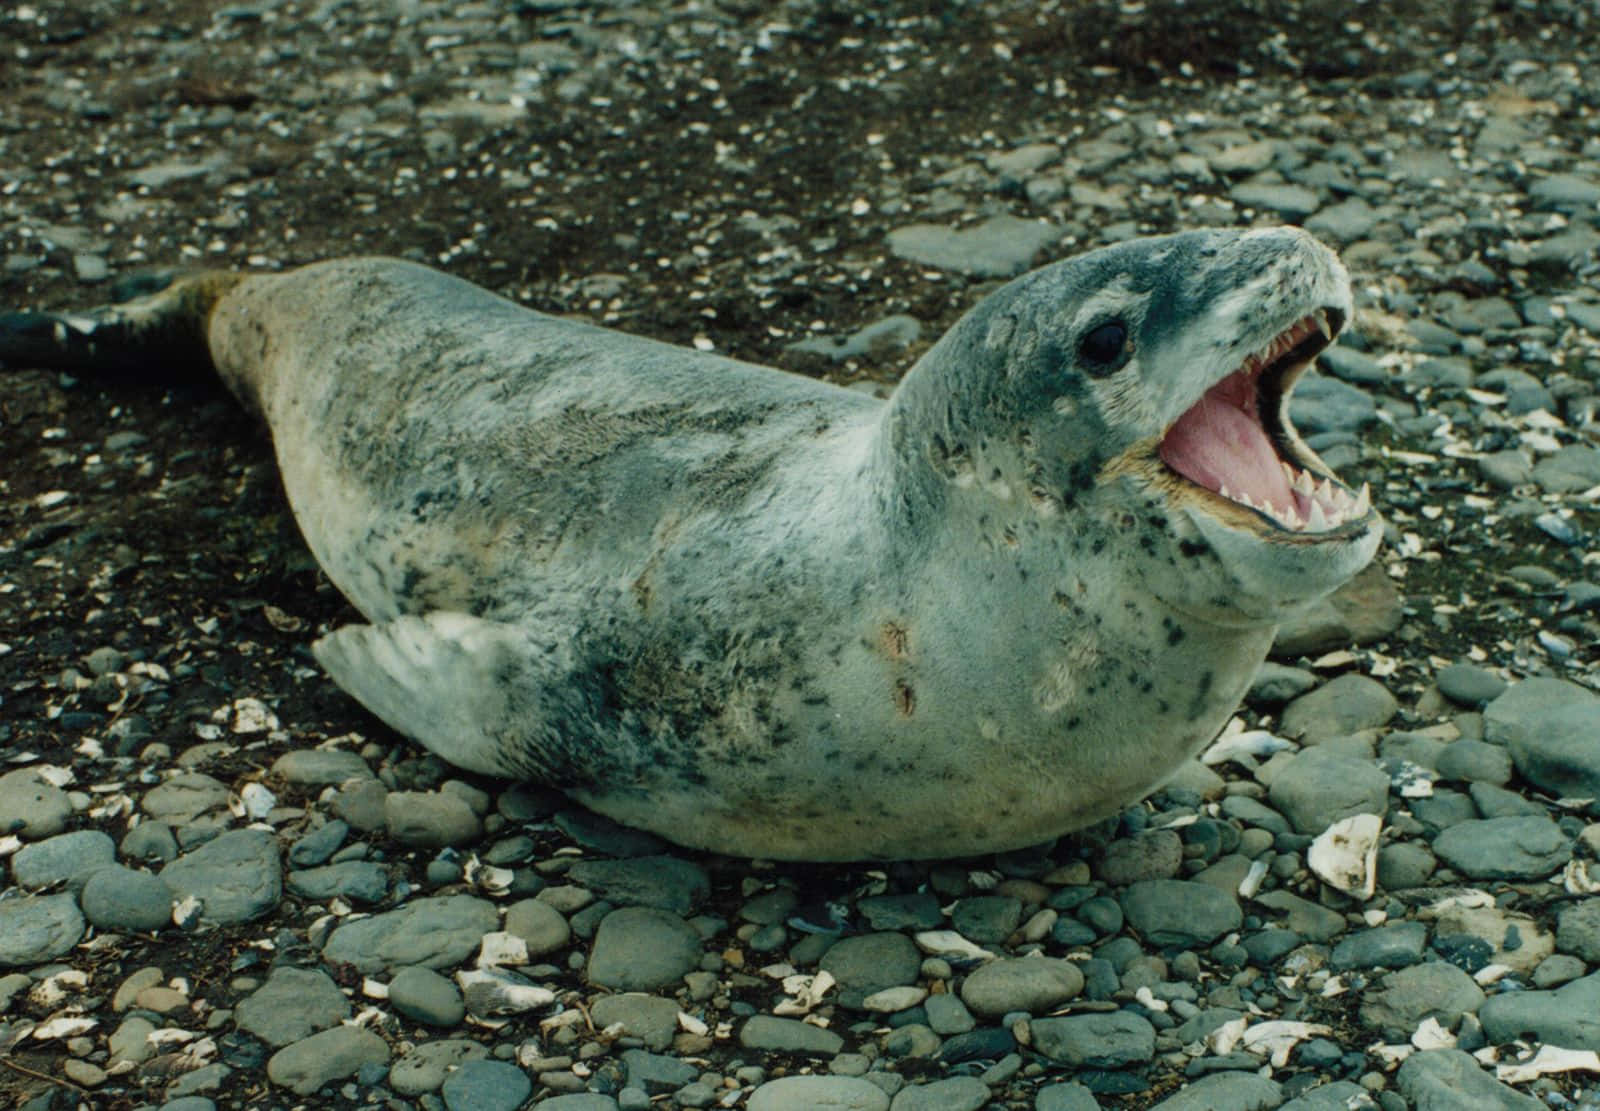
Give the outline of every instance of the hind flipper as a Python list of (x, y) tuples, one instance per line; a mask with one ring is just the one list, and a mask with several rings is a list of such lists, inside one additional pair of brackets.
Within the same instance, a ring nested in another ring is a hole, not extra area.
[(457, 766), (493, 775), (514, 776), (547, 771), (549, 763), (535, 756), (539, 737), (549, 723), (541, 720), (543, 697), (554, 669), (551, 651), (541, 648), (520, 628), (454, 612), (432, 612), (422, 616), (404, 616), (381, 624), (344, 626), (312, 644), (315, 657), (336, 682), (376, 716)]
[(173, 280), (153, 277), (159, 288), (125, 303), (66, 313), (27, 311), (0, 314), (0, 362), (15, 367), (37, 367), (82, 372), (119, 372), (157, 370), (200, 373), (211, 370), (212, 362), (206, 339), (206, 321), (216, 300), (243, 276), (222, 272), (207, 272)]

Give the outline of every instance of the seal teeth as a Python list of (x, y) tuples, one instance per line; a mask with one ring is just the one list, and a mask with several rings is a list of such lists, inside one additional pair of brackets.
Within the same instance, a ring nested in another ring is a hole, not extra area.
[(1319, 501), (1313, 500), (1308, 511), (1306, 529), (1310, 531), (1324, 531), (1331, 527), (1327, 517)]
[(1314, 315), (1315, 325), (1325, 340), (1331, 342), (1334, 337), (1334, 333), (1325, 310), (1318, 309)]
[(1315, 497), (1315, 486), (1308, 472), (1302, 470), (1292, 476), (1292, 488), (1297, 492), (1309, 498)]
[(1368, 483), (1364, 482), (1355, 500), (1353, 511), (1353, 516), (1360, 518), (1368, 515), (1371, 510), (1370, 488)]

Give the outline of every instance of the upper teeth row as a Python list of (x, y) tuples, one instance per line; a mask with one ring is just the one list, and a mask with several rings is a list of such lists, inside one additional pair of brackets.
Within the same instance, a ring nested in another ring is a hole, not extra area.
[(1332, 341), (1334, 333), (1326, 311), (1320, 308), (1279, 335), (1264, 349), (1247, 361), (1252, 367), (1269, 365), (1292, 349), (1314, 332), (1319, 332), (1325, 340)]
[(1309, 510), (1302, 517), (1292, 502), (1281, 509), (1264, 499), (1254, 500), (1248, 493), (1231, 491), (1224, 483), (1218, 491), (1223, 497), (1263, 513), (1284, 528), (1293, 531), (1319, 532), (1331, 530), (1343, 524), (1366, 517), (1371, 511), (1370, 488), (1366, 482), (1355, 496), (1328, 479), (1316, 482), (1308, 472), (1294, 468), (1289, 463), (1280, 463), (1294, 490), (1309, 499)]

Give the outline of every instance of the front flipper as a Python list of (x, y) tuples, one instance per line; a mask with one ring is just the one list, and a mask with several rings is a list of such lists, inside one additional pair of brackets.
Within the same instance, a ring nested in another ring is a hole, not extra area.
[(377, 625), (348, 625), (314, 642), (313, 653), (335, 682), (391, 727), (415, 739), (453, 765), (491, 775), (544, 777), (561, 771), (544, 745), (551, 731), (547, 699), (552, 678), (567, 671), (551, 646), (539, 644), (521, 628), (459, 613), (439, 611), (420, 616), (405, 616)]

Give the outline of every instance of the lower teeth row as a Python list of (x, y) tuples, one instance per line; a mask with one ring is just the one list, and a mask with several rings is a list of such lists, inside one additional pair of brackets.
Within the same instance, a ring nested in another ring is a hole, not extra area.
[(1370, 488), (1366, 483), (1355, 496), (1326, 478), (1317, 483), (1306, 471), (1298, 470), (1287, 463), (1280, 463), (1293, 490), (1309, 499), (1309, 509), (1303, 519), (1292, 505), (1280, 509), (1264, 500), (1258, 502), (1243, 492), (1232, 492), (1224, 483), (1218, 492), (1225, 498), (1265, 514), (1284, 528), (1294, 531), (1323, 532), (1364, 517), (1371, 511)]

